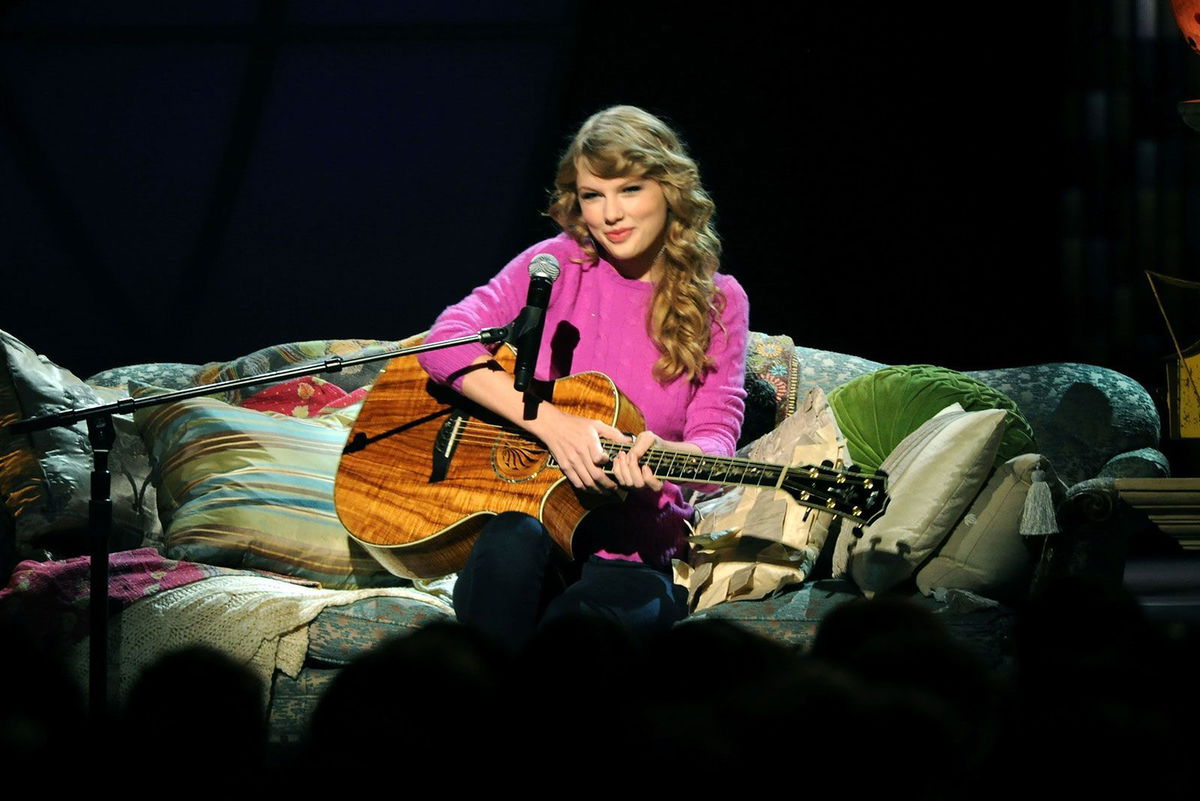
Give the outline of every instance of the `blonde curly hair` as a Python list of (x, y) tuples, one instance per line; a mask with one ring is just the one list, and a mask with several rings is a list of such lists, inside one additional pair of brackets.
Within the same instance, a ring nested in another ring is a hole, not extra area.
[(715, 205), (700, 183), (698, 168), (673, 130), (659, 118), (634, 106), (615, 106), (596, 113), (584, 123), (561, 158), (547, 214), (580, 244), (593, 263), (600, 257), (583, 218), (576, 185), (578, 163), (582, 162), (593, 175), (604, 179), (633, 177), (654, 179), (661, 187), (669, 207), (661, 274), (648, 312), (647, 329), (662, 355), (654, 367), (654, 378), (665, 384), (683, 375), (697, 382), (714, 363), (707, 353), (710, 344), (712, 320), (718, 319), (725, 300), (712, 280), (719, 267), (721, 244), (712, 223)]

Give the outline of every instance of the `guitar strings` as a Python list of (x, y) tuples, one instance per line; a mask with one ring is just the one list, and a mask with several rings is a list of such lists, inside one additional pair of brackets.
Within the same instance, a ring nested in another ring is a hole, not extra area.
[[(834, 480), (841, 479), (845, 482), (865, 486), (878, 480), (877, 476), (866, 474), (857, 474), (816, 466), (811, 466), (800, 468), (732, 457), (700, 455), (660, 448), (650, 448), (645, 455), (660, 462), (667, 461), (676, 462), (694, 459), (701, 460), (708, 464), (725, 468), (722, 474), (739, 471), (758, 470), (777, 473), (782, 470), (793, 470), (812, 478), (824, 477)], [(526, 433), (514, 428), (472, 420), (457, 430), (455, 441), (467, 444), (486, 446), (500, 445), (505, 447), (522, 448), (540, 453), (549, 453), (544, 445)], [(634, 445), (608, 440), (601, 440), (602, 447), (610, 454), (631, 451)]]
[[(785, 472), (782, 485), (792, 491), (806, 493), (811, 502), (795, 499), (800, 503), (831, 512), (841, 505), (854, 507), (855, 503), (809, 486), (798, 484), (789, 467), (763, 462), (726, 457), (702, 456), (664, 449), (652, 448), (644, 455), (660, 469), (678, 471), (678, 475), (665, 477), (688, 478), (687, 462), (698, 459), (724, 470), (710, 469), (706, 476), (696, 476), (694, 469), (691, 476), (702, 482), (751, 484), (748, 473), (759, 472), (757, 486), (775, 486), (781, 470)], [(545, 446), (521, 430), (510, 427), (471, 420), (457, 430), (454, 439), (458, 443), (488, 447), (496, 446), (528, 450), (541, 454), (550, 455)], [(806, 467), (799, 471), (811, 478), (821, 477), (851, 485), (846, 489), (863, 488), (874, 476), (861, 476), (819, 467)], [(632, 450), (633, 444), (602, 440), (602, 447), (611, 455)]]
[[(673, 462), (696, 455), (662, 449), (652, 449), (645, 454), (656, 462), (660, 470), (668, 460), (671, 464), (665, 466), (668, 473), (674, 468), (679, 473), (662, 477), (682, 479), (693, 478), (702, 483), (721, 483), (777, 487), (778, 470), (789, 470), (785, 466), (719, 457), (702, 457), (706, 460), (734, 467), (720, 475), (696, 476), (694, 471), (690, 477), (685, 470), (679, 470)], [(550, 455), (544, 445), (518, 430), (481, 422), (468, 424), (458, 431), (456, 442), (490, 448), (494, 446), (528, 450), (541, 454)], [(797, 477), (789, 474), (784, 477), (782, 487), (791, 492), (794, 500), (800, 504), (818, 511), (840, 514), (856, 521), (866, 522), (850, 510), (861, 507), (861, 502), (821, 491), (810, 485), (798, 483)], [(633, 445), (604, 440), (602, 445), (608, 453), (630, 451)], [(804, 468), (803, 473), (815, 472), (835, 479), (846, 474), (822, 468)], [(856, 481), (845, 489), (862, 489), (861, 483), (869, 477), (855, 477), (851, 474), (846, 481)], [(760, 471), (757, 481), (750, 481), (749, 471)], [(730, 475), (741, 470), (742, 476)]]
[[(750, 483), (749, 478), (758, 477), (757, 486), (767, 486), (779, 480), (780, 470), (789, 472), (782, 483), (785, 487), (825, 499), (835, 496), (797, 482), (797, 478), (824, 478), (828, 481), (837, 481), (852, 489), (864, 489), (869, 481), (875, 481), (875, 476), (850, 474), (815, 466), (802, 468), (728, 457), (703, 456), (660, 448), (650, 448), (646, 456), (653, 466), (679, 474), (675, 477), (697, 477), (693, 465), (688, 464), (689, 460), (700, 459), (709, 466), (705, 476), (697, 478), (717, 483), (732, 478), (728, 483)], [(456, 441), (469, 445), (510, 447), (548, 455), (546, 447), (536, 440), (518, 430), (483, 422), (469, 422), (457, 432)], [(632, 451), (632, 445), (602, 439), (601, 444), (609, 455)], [(797, 470), (801, 476), (792, 475)]]
[[(686, 463), (701, 460), (709, 466), (713, 477), (738, 472), (746, 473), (756, 471), (771, 474), (772, 481), (787, 467), (764, 462), (695, 454), (658, 448), (650, 448), (644, 456), (669, 469), (679, 469), (684, 471), (693, 466)], [(540, 453), (548, 452), (540, 442), (516, 430), (494, 424), (471, 422), (459, 429), (455, 441), (468, 444), (489, 446), (498, 445), (506, 447), (523, 448)], [(634, 445), (601, 439), (602, 448), (611, 455), (631, 451)], [(724, 468), (724, 470), (711, 469), (714, 467)]]
[[(797, 470), (812, 477), (826, 476), (834, 479), (841, 478), (845, 481), (864, 484), (878, 479), (875, 475), (857, 474), (816, 466), (799, 468), (732, 457), (701, 455), (652, 447), (646, 455), (652, 458), (671, 461), (699, 459), (708, 463), (730, 468), (759, 469), (773, 471), (788, 469)], [(510, 427), (476, 421), (470, 421), (458, 430), (455, 441), (469, 444), (490, 446), (500, 444), (509, 447), (521, 447), (543, 453), (548, 452), (544, 445), (524, 432)], [(608, 452), (629, 452), (634, 445), (609, 440), (601, 440), (602, 447)]]

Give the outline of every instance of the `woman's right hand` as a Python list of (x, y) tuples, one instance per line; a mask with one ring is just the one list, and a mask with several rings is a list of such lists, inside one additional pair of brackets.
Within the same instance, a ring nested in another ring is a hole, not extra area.
[(514, 390), (512, 374), (504, 372), (490, 356), (479, 356), (474, 361), (475, 369), (468, 370), (463, 377), (461, 387), (462, 394), (529, 432), (545, 444), (569, 481), (577, 488), (595, 491), (613, 489), (616, 485), (601, 468), (610, 461), (600, 443), (601, 437), (628, 442), (628, 437), (610, 425), (562, 411), (549, 402), (537, 402), (535, 418), (526, 420), (525, 394)]
[(541, 403), (536, 419), (526, 423), (526, 428), (546, 445), (566, 477), (576, 488), (595, 491), (615, 489), (617, 485), (605, 472), (603, 468), (611, 460), (599, 441), (601, 437), (614, 440), (628, 440), (627, 436), (611, 425), (565, 412), (548, 403)]

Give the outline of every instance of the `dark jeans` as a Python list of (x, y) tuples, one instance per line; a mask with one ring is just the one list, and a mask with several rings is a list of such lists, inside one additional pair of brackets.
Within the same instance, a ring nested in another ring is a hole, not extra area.
[(513, 647), (520, 647), (542, 625), (576, 615), (597, 616), (616, 623), (634, 635), (643, 636), (668, 629), (674, 623), (686, 616), (686, 590), (673, 583), (671, 575), (639, 562), (603, 559), (593, 556), (583, 563), (572, 563), (554, 543), (545, 528), (535, 517), (510, 511), (496, 516), (483, 530), (456, 582), (453, 605), (460, 620)]

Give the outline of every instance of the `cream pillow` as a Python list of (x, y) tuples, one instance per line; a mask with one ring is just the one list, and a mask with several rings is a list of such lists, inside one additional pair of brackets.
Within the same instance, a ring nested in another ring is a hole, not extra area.
[(834, 554), (834, 576), (850, 575), (867, 597), (892, 588), (911, 576), (916, 567), (931, 555), (976, 496), (990, 471), (1003, 434), (1006, 411), (998, 409), (966, 412), (956, 403), (943, 410), (909, 435), (889, 455), (881, 467), (888, 475), (889, 505), (884, 515), (856, 536), (853, 527), (843, 525)]
[(964, 589), (992, 598), (1005, 599), (1023, 591), (1033, 563), (1025, 539), (1019, 532), (1026, 499), (1033, 482), (1033, 473), (1040, 463), (1056, 501), (1065, 494), (1065, 487), (1055, 474), (1048, 461), (1038, 454), (1025, 454), (1009, 460), (997, 468), (935, 556), (917, 572), (916, 583), (921, 592), (928, 596), (937, 588)]

